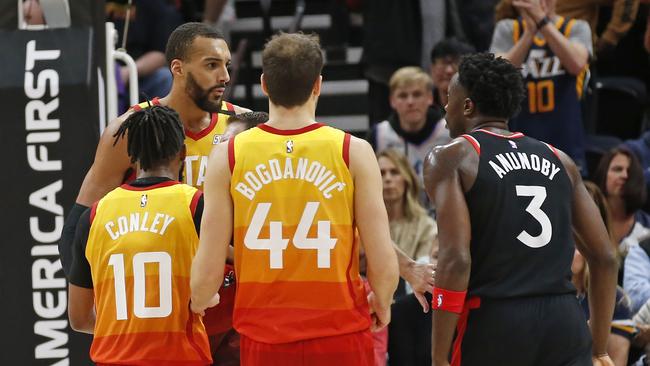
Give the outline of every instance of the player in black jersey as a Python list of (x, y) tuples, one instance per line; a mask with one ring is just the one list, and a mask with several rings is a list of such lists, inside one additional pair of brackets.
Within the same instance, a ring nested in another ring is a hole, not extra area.
[[(519, 71), (507, 61), (486, 53), (465, 57), (450, 84), (446, 119), (453, 141), (447, 145), (434, 148), (426, 160), (424, 174), (426, 192), (436, 207), (440, 244), (432, 306), (434, 310), (432, 351), (433, 365), (448, 365), (452, 339), (451, 365), (592, 365), (613, 365), (605, 350), (614, 304), (617, 266), (614, 253), (598, 211), (584, 187), (576, 166), (567, 155), (549, 145), (521, 134), (508, 131), (507, 122), (517, 111), (524, 94), (523, 83)], [(591, 323), (592, 343), (587, 324), (579, 305), (571, 281), (571, 263), (574, 251), (572, 229), (585, 240), (579, 248), (589, 262), (592, 278), (589, 291), (592, 314)]]

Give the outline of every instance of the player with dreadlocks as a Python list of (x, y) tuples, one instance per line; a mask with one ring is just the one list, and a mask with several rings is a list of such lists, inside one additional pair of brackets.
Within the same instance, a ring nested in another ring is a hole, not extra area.
[(203, 207), (202, 191), (177, 181), (185, 154), (183, 127), (176, 112), (168, 107), (153, 106), (130, 115), (113, 136), (115, 144), (125, 138), (129, 158), (137, 167), (137, 179), (114, 189), (82, 214), (73, 243), (73, 256), (69, 279), (69, 317), (71, 327), (80, 332), (95, 334), (89, 356), (98, 364), (178, 365), (206, 365), (212, 363), (206, 330), (200, 318), (190, 312), (187, 305), (190, 299), (189, 276), (191, 263), (198, 246), (198, 235)]

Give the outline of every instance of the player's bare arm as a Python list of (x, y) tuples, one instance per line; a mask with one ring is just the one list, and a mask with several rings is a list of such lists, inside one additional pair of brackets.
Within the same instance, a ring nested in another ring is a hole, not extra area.
[(590, 273), (590, 277), (588, 293), (589, 297), (591, 331), (593, 340), (593, 356), (607, 355), (607, 340), (610, 333), (610, 326), (614, 311), (617, 274), (617, 263), (614, 250), (597, 207), (593, 200), (585, 188), (577, 168), (571, 159), (564, 152), (559, 151), (560, 158), (566, 168), (573, 185), (573, 198), (572, 217), (574, 230), (583, 238), (582, 243), (577, 241), (578, 249), (588, 262)]
[(71, 328), (76, 331), (89, 334), (93, 334), (96, 316), (94, 305), (94, 293), (92, 288), (86, 288), (70, 284), (69, 283), (68, 314)]
[(424, 295), (427, 292), (431, 292), (434, 285), (435, 265), (428, 263), (418, 263), (405, 254), (394, 242), (393, 246), (397, 255), (399, 267), (400, 276), (410, 284), (417, 299), (426, 314), (429, 309), (429, 304)]
[[(461, 138), (453, 141), (447, 145), (434, 148), (425, 161), (424, 170), (425, 189), (436, 209), (439, 234), (439, 249), (435, 283), (436, 287), (451, 291), (463, 292), (467, 290), (471, 265), (470, 248), (471, 230), (469, 213), (465, 199), (464, 194), (470, 187), (470, 180), (474, 179), (466, 168), (470, 163), (474, 163), (474, 175), (478, 164), (478, 158), (470, 145)], [(448, 357), (455, 329), (459, 316), (453, 312), (437, 310), (433, 312), (432, 360), (434, 365), (448, 365)], [(469, 161), (468, 156), (472, 157), (474, 161)], [(464, 180), (462, 174), (466, 175)]]
[(373, 150), (365, 140), (352, 137), (350, 143), (350, 169), (354, 182), (354, 206), (355, 218), (361, 238), (365, 248), (367, 263), (367, 277), (373, 292), (369, 299), (371, 309), (374, 313), (372, 330), (381, 329), (390, 322), (390, 308), (393, 294), (397, 286), (399, 274), (397, 257), (390, 238), (388, 218), (382, 195), (382, 182), (379, 169), (376, 160)]
[(114, 135), (124, 120), (131, 114), (131, 110), (116, 119), (110, 122), (101, 136), (97, 147), (93, 164), (85, 176), (76, 200), (77, 203), (88, 207), (101, 198), (107, 193), (121, 184), (124, 178), (124, 174), (132, 165), (128, 156), (126, 145), (126, 139), (121, 139), (114, 145)]
[(230, 181), (231, 175), (228, 160), (227, 143), (221, 143), (212, 150), (209, 158), (206, 179), (204, 185), (204, 210), (202, 218), (199, 246), (197, 253), (193, 261), (190, 280), (191, 294), (191, 307), (193, 312), (202, 313), (206, 308), (216, 305), (218, 301), (218, 290), (221, 286), (223, 279), (223, 273), (227, 254), (232, 235), (233, 215), (233, 203), (230, 194)]

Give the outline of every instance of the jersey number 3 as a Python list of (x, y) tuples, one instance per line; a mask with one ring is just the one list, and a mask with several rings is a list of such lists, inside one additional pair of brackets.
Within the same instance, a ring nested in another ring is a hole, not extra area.
[(516, 193), (518, 197), (533, 197), (530, 203), (525, 209), (541, 226), (541, 233), (534, 237), (524, 230), (517, 237), (517, 239), (527, 246), (533, 248), (539, 248), (545, 246), (550, 242), (552, 235), (552, 226), (549, 217), (540, 209), (547, 196), (546, 188), (542, 186), (530, 186), (516, 185)]
[[(283, 238), (282, 231), (282, 222), (278, 221), (269, 221), (269, 239), (263, 239), (259, 238), (261, 232), (272, 204), (263, 202), (258, 204), (253, 215), (250, 225), (246, 232), (244, 239), (244, 245), (248, 248), (254, 250), (269, 250), (270, 264), (270, 268), (275, 269), (283, 269), (283, 252), (288, 246), (289, 239)], [(318, 268), (330, 268), (330, 251), (335, 247), (337, 239), (330, 236), (330, 221), (317, 221), (317, 238), (307, 238), (308, 233), (320, 204), (319, 202), (307, 202), (299, 222), (292, 240), (293, 244), (296, 248), (305, 250), (309, 249), (313, 249), (317, 250), (317, 264)]]

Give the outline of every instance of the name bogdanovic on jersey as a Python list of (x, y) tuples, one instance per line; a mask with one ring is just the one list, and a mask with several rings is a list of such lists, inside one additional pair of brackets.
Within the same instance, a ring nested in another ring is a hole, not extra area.
[(264, 125), (243, 132), (229, 141), (229, 155), (231, 172), (231, 193), (234, 211), (233, 233), (235, 252), (235, 266), (238, 282), (233, 324), (240, 333), (256, 341), (275, 344), (353, 333), (368, 329), (370, 322), (366, 295), (359, 273), (359, 248), (355, 238), (356, 226), (354, 222), (354, 183), (348, 167), (349, 135), (339, 130), (320, 124), (314, 124), (299, 130), (280, 130)]
[(273, 182), (290, 179), (295, 180), (301, 180), (305, 182), (312, 183), (322, 194), (325, 199), (332, 199), (332, 192), (341, 192), (346, 187), (346, 183), (340, 181), (332, 171), (323, 163), (316, 160), (311, 161), (306, 158), (296, 158), (288, 157), (284, 160), (278, 159), (271, 159), (264, 163), (257, 165), (254, 170), (249, 170), (244, 173), (243, 180), (236, 183), (235, 190), (251, 200), (255, 197), (256, 192), (260, 191), (264, 186)]

